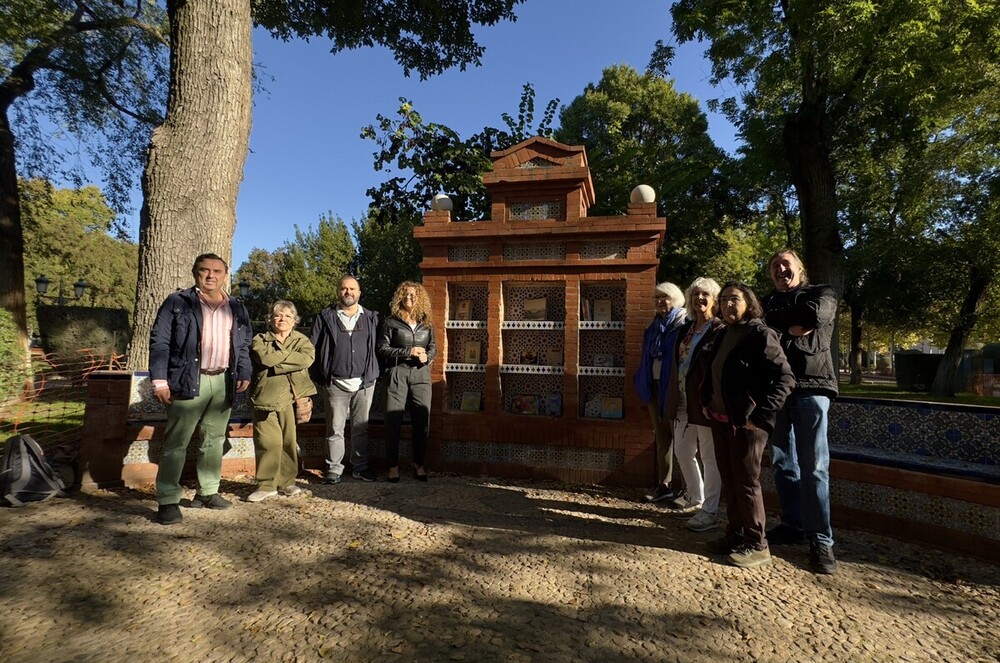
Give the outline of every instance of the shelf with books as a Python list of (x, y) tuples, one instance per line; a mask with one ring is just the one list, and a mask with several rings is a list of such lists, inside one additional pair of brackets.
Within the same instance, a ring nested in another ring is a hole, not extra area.
[(504, 412), (509, 414), (553, 416), (562, 416), (563, 391), (562, 376), (552, 375), (539, 375), (509, 374), (504, 377), (503, 398)]
[(623, 381), (618, 377), (599, 375), (581, 375), (579, 379), (580, 407), (579, 416), (586, 419), (623, 419), (624, 398)]

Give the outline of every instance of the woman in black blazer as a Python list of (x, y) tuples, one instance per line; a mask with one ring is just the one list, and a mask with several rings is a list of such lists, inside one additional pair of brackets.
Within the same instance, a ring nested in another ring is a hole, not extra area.
[(393, 483), (399, 482), (399, 443), (401, 426), (405, 411), (409, 410), (412, 427), (412, 465), (415, 478), (426, 483), (428, 479), (424, 464), (429, 425), (431, 394), (430, 364), (436, 355), (436, 349), (429, 297), (424, 287), (419, 283), (404, 281), (396, 290), (390, 304), (391, 315), (383, 322), (377, 348), (384, 370), (382, 376), (387, 392), (386, 413), (386, 461), (388, 468), (388, 482)]

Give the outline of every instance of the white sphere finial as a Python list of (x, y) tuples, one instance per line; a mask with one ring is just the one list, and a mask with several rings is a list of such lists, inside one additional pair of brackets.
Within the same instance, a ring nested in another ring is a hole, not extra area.
[(650, 185), (642, 184), (636, 187), (631, 191), (630, 198), (630, 203), (654, 203), (656, 200), (656, 194), (654, 190)]
[(451, 211), (453, 208), (453, 204), (450, 198), (446, 195), (442, 193), (434, 196), (431, 202), (431, 210), (438, 211)]

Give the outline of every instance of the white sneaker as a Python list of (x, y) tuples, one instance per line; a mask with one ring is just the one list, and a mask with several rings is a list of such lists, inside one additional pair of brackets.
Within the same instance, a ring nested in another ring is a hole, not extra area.
[(278, 492), (285, 496), (289, 496), (289, 497), (297, 495), (301, 493), (302, 489), (298, 486), (294, 484), (290, 484), (290, 485), (283, 488), (279, 488)]
[(249, 502), (259, 502), (269, 498), (277, 495), (279, 493), (275, 490), (257, 490), (249, 495), (246, 500)]
[(703, 510), (701, 510), (689, 520), (686, 524), (687, 529), (694, 532), (705, 532), (717, 529), (720, 525), (719, 521), (716, 515)]

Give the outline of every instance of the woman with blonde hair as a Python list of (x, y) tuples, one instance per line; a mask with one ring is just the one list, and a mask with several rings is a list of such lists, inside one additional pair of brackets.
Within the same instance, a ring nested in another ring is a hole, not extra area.
[(420, 283), (405, 281), (397, 287), (390, 304), (391, 314), (383, 323), (377, 347), (383, 368), (382, 380), (386, 387), (386, 462), (388, 469), (388, 481), (396, 484), (399, 480), (399, 452), (400, 432), (404, 413), (409, 410), (412, 427), (412, 466), (415, 479), (426, 482), (428, 477), (424, 464), (429, 425), (431, 394), (430, 364), (436, 355), (436, 348), (429, 295)]
[(254, 440), (257, 457), (257, 471), (258, 489), (246, 499), (251, 502), (258, 502), (281, 493), (289, 497), (302, 491), (294, 482), (298, 472), (297, 432), (294, 399), (316, 395), (317, 390), (307, 372), (314, 359), (315, 349), (307, 336), (294, 329), (300, 319), (295, 306), (291, 301), (279, 300), (273, 305), (269, 323), (269, 331), (258, 334), (253, 338), (250, 352), (253, 370), (249, 400), (252, 410)]

